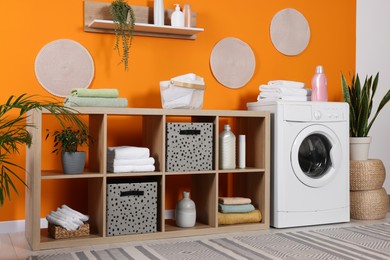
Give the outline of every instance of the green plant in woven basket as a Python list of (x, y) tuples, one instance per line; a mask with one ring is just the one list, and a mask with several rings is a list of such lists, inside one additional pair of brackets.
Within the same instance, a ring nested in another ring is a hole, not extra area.
[(377, 89), (379, 77), (379, 73), (377, 73), (375, 77), (371, 76), (366, 76), (363, 86), (357, 73), (356, 76), (353, 76), (350, 84), (348, 84), (343, 74), (341, 74), (342, 84), (342, 91), (344, 99), (349, 105), (349, 112), (350, 116), (349, 120), (350, 124), (350, 137), (367, 137), (370, 130), (379, 113), (388, 102), (390, 99), (390, 88), (387, 92), (382, 99), (374, 115), (370, 121), (369, 121), (373, 106), (373, 99), (375, 95)]
[[(110, 6), (110, 11), (112, 15), (113, 22), (116, 24), (115, 29), (116, 40), (115, 41), (114, 50), (117, 50), (119, 55), (122, 57), (121, 62), (123, 62), (126, 71), (128, 70), (128, 66), (129, 52), (132, 45), (134, 28), (135, 20), (135, 15), (132, 7), (128, 4), (126, 0), (114, 0)], [(120, 45), (122, 46), (120, 49)]]

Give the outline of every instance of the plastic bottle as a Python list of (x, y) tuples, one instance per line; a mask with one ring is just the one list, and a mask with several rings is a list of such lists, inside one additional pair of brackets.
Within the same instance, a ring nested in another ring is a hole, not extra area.
[(179, 4), (175, 4), (175, 11), (172, 13), (171, 18), (171, 25), (174, 27), (184, 27), (184, 16), (183, 12), (180, 11), (180, 6)]
[(160, 26), (164, 26), (164, 4), (163, 0), (154, 0), (154, 25)]
[(238, 163), (238, 167), (242, 169), (246, 168), (246, 136), (244, 135), (239, 135), (239, 147), (238, 151), (239, 151), (238, 157), (239, 155)]
[(191, 27), (191, 11), (190, 4), (185, 4), (183, 8), (184, 18), (184, 26), (187, 27)]
[(236, 138), (234, 134), (232, 133), (231, 128), (229, 124), (224, 125), (224, 130), (221, 134), (219, 139), (220, 151), (219, 149), (220, 157), (219, 155), (220, 165), (220, 169), (235, 169), (236, 167)]
[(312, 91), (311, 100), (314, 101), (328, 101), (327, 84), (327, 78), (325, 74), (324, 75), (324, 70), (322, 66), (318, 65), (316, 68), (316, 72), (312, 79)]

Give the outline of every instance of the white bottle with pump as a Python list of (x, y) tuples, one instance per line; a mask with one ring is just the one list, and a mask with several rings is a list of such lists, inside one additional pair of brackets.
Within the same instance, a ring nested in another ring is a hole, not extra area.
[(175, 11), (172, 13), (171, 18), (171, 25), (174, 27), (184, 27), (184, 16), (183, 12), (180, 11), (180, 6), (179, 4), (175, 4)]
[(314, 101), (328, 101), (327, 84), (327, 78), (325, 74), (324, 75), (324, 70), (322, 66), (318, 65), (316, 68), (316, 72), (312, 79), (312, 91), (311, 100)]
[(220, 134), (219, 143), (219, 158), (220, 162), (219, 163), (220, 169), (235, 169), (236, 167), (236, 139), (235, 135), (231, 132), (230, 124), (226, 124), (224, 127), (224, 131)]

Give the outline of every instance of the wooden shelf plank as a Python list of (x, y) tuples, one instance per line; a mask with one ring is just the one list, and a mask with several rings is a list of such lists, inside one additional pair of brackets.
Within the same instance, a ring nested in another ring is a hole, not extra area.
[[(202, 28), (182, 27), (162, 26), (158, 26), (151, 24), (139, 23), (135, 23), (134, 30), (137, 31), (153, 33), (179, 34), (184, 35), (188, 35), (190, 36), (200, 32), (202, 32), (205, 30)], [(116, 25), (113, 21), (109, 20), (94, 19), (88, 26), (92, 28), (109, 29), (114, 30)]]

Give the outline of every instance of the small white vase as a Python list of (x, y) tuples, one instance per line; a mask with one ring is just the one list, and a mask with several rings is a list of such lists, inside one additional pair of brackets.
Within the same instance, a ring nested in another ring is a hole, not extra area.
[(350, 137), (350, 160), (368, 160), (369, 149), (371, 141), (371, 137)]
[(183, 192), (183, 199), (178, 202), (176, 206), (176, 213), (175, 211), (176, 217), (176, 224), (178, 227), (189, 228), (187, 227), (192, 227), (195, 225), (196, 221), (196, 209), (194, 201), (192, 201), (189, 197), (190, 193), (188, 192)]

